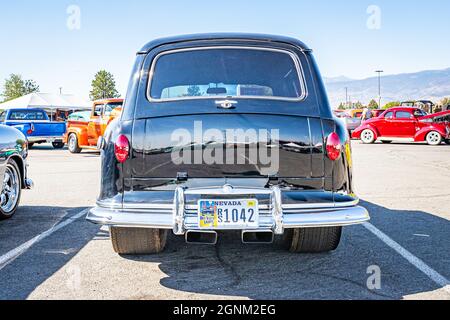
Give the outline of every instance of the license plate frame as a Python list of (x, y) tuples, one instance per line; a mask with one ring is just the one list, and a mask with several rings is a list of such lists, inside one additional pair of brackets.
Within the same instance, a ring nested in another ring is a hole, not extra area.
[(242, 230), (255, 229), (259, 227), (259, 208), (257, 199), (202, 199), (198, 201), (198, 209), (197, 213), (198, 217), (198, 227), (202, 230)]

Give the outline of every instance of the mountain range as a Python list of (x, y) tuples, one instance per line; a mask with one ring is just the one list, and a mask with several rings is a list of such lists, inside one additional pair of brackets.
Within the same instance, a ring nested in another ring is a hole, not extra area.
[[(383, 104), (393, 101), (430, 100), (436, 103), (446, 97), (450, 97), (450, 67), (449, 69), (424, 71), (413, 73), (407, 73), (395, 75), (389, 75), (381, 77), (382, 103)], [(378, 76), (360, 80), (355, 80), (342, 76), (334, 78), (324, 78), (324, 80), (332, 107), (336, 108), (340, 103), (346, 101), (345, 87), (348, 89), (349, 100), (353, 102), (359, 101), (366, 105), (371, 99), (378, 100)]]

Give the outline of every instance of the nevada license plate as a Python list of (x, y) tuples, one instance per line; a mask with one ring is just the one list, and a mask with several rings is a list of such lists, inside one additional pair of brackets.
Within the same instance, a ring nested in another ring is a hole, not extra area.
[(255, 199), (244, 199), (240, 200), (200, 200), (198, 203), (199, 207), (198, 211), (199, 219), (199, 227), (202, 229), (238, 229), (257, 228), (259, 225), (259, 220), (258, 201)]

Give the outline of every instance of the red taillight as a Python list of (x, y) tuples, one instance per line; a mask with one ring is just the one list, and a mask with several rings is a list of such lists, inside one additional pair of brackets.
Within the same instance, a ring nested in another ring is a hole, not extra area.
[(31, 135), (33, 132), (30, 128), (27, 132), (28, 135)]
[(129, 155), (130, 146), (129, 145), (129, 141), (127, 137), (123, 135), (120, 135), (117, 139), (116, 143), (115, 144), (115, 155), (117, 160), (121, 163), (123, 163), (128, 159)]
[(341, 144), (340, 139), (337, 133), (331, 133), (328, 137), (326, 142), (326, 146), (327, 156), (333, 161), (334, 161), (338, 160), (341, 154), (342, 145)]

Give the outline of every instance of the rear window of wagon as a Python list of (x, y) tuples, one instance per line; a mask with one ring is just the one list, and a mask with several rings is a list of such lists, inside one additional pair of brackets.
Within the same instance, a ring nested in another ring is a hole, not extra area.
[(235, 47), (212, 47), (210, 48), (184, 49), (165, 52), (156, 57), (151, 67), (149, 89), (149, 99), (158, 101), (195, 99), (244, 98), (300, 100), (305, 96), (304, 84), (298, 58), (288, 51), (278, 49)]

